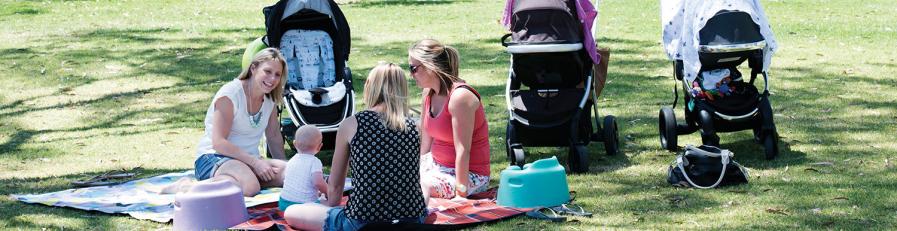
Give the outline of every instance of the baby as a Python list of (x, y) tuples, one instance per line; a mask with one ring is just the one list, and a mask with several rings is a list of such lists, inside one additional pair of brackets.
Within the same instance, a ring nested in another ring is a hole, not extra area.
[(279, 207), (281, 211), (285, 211), (290, 205), (295, 204), (317, 202), (321, 193), (326, 193), (327, 185), (323, 177), (322, 168), (322, 162), (314, 156), (319, 152), (322, 147), (322, 133), (313, 125), (304, 125), (297, 129), (293, 144), (298, 152), (289, 160), (285, 169), (284, 182), (279, 202)]

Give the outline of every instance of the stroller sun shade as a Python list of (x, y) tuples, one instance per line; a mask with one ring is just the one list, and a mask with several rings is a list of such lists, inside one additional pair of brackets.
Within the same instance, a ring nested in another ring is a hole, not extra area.
[(514, 2), (514, 8), (511, 20), (512, 43), (517, 44), (548, 44), (571, 43), (580, 43), (582, 40), (580, 34), (581, 29), (571, 5), (564, 3), (572, 3), (572, 1), (567, 2), (563, 1), (531, 1), (519, 0)]
[(744, 44), (754, 43), (763, 41), (763, 35), (760, 34), (760, 29), (751, 19), (749, 14), (738, 11), (721, 11), (711, 18), (699, 32), (700, 40), (700, 45), (721, 45)]
[[(707, 45), (725, 45), (747, 49), (752, 48), (763, 49), (763, 60), (762, 71), (767, 72), (771, 62), (771, 58), (777, 47), (775, 39), (764, 12), (758, 0), (716, 0), (712, 1), (698, 0), (661, 0), (661, 20), (663, 27), (663, 44), (669, 58), (674, 61), (681, 60), (683, 64), (683, 76), (687, 82), (692, 82), (701, 70), (700, 53), (710, 51)], [(748, 17), (754, 25), (747, 25), (743, 23), (737, 23), (741, 17)], [(734, 12), (742, 14), (729, 14)]]

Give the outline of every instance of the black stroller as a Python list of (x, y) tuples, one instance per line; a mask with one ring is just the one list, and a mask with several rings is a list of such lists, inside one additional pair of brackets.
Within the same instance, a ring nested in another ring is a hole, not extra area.
[[(663, 106), (659, 113), (659, 128), (661, 147), (671, 151), (677, 151), (677, 136), (694, 132), (699, 130), (704, 145), (719, 146), (719, 136), (715, 133), (752, 130), (756, 141), (764, 145), (766, 159), (774, 159), (778, 154), (778, 136), (769, 99), (769, 85), (767, 72), (770, 58), (775, 48), (775, 42), (758, 2), (746, 1), (735, 1), (726, 8), (722, 8), (703, 1), (681, 1), (678, 6), (664, 6), (665, 10), (672, 12), (670, 16), (664, 16), (664, 39), (668, 54), (673, 62), (675, 80), (681, 81), (684, 97), (685, 124), (677, 124), (673, 109), (678, 101), (678, 90), (672, 106)], [(746, 83), (738, 67), (746, 60), (750, 69), (750, 78)], [(761, 92), (753, 85), (758, 74), (764, 78), (764, 87)], [(688, 28), (700, 24), (690, 20), (706, 20), (701, 28)], [(695, 14), (690, 11), (712, 10), (704, 16), (699, 12)], [(685, 15), (699, 15), (693, 18), (681, 16)]]
[(289, 117), (281, 120), (281, 131), (286, 141), (292, 139), (297, 127), (308, 124), (316, 125), (324, 135), (324, 149), (332, 149), (336, 131), (343, 120), (353, 114), (355, 110), (352, 77), (348, 64), (350, 49), (350, 31), (347, 21), (337, 4), (332, 0), (280, 0), (274, 5), (264, 8), (266, 35), (263, 39), (268, 47), (278, 47), (286, 59), (289, 72), (287, 86), (284, 95), (284, 104)]
[[(610, 115), (604, 117), (603, 124), (598, 119), (597, 101), (592, 88), (593, 75), (591, 59), (583, 45), (583, 28), (576, 16), (575, 0), (516, 0), (513, 4), (513, 13), (510, 19), (511, 34), (505, 35), (502, 39), (502, 44), (511, 55), (510, 68), (506, 88), (506, 99), (509, 115), (506, 134), (506, 148), (511, 164), (521, 166), (526, 163), (523, 146), (548, 147), (569, 147), (568, 156), (568, 168), (574, 173), (581, 173), (589, 171), (589, 151), (586, 146), (592, 141), (603, 141), (606, 152), (609, 156), (618, 152), (618, 136), (616, 119)], [(598, 132), (593, 134), (591, 109), (595, 114), (595, 121)], [(505, 41), (510, 37), (510, 42)]]

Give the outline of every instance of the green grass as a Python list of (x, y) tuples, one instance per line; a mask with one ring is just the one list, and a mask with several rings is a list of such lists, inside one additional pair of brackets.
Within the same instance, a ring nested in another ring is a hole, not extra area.
[[(676, 189), (665, 183), (666, 168), (675, 154), (659, 149), (656, 120), (659, 108), (672, 102), (671, 66), (661, 49), (658, 1), (604, 0), (601, 6), (599, 44), (612, 49), (608, 85), (600, 102), (602, 113), (619, 117), (622, 155), (605, 156), (600, 142), (589, 146), (593, 154), (590, 174), (568, 176), (571, 189), (578, 192), (577, 202), (596, 215), (592, 218), (575, 218), (576, 222), (553, 224), (522, 217), (474, 228), (486, 230), (703, 229), (833, 229), (866, 230), (897, 229), (897, 174), (895, 170), (897, 122), (897, 64), (893, 47), (897, 38), (897, 3), (889, 0), (861, 1), (763, 1), (781, 48), (774, 58), (771, 73), (773, 107), (781, 139), (782, 154), (774, 161), (763, 160), (761, 147), (753, 143), (749, 131), (721, 135), (722, 146), (735, 151), (737, 160), (750, 170), (751, 184), (714, 190)], [(261, 8), (272, 1), (233, 1), (211, 4), (205, 1), (11, 1), (0, 2), (0, 89), (0, 194), (49, 192), (69, 188), (68, 181), (114, 169), (143, 166), (143, 176), (191, 169), (195, 145), (202, 133), (202, 118), (215, 89), (239, 73), (239, 61), (244, 45), (264, 32)], [(498, 23), (504, 3), (492, 0), (446, 1), (370, 0), (341, 5), (352, 28), (352, 53), (350, 63), (359, 90), (368, 70), (380, 60), (407, 63), (406, 49), (413, 41), (433, 37), (459, 48), (463, 59), (461, 75), (482, 93), (490, 126), (494, 178), (507, 163), (502, 145), (506, 120), (503, 92), (509, 58), (497, 40), (504, 32)], [(167, 229), (171, 226), (114, 215), (21, 203), (0, 196), (0, 229)], [(565, 161), (565, 149), (532, 148), (529, 157), (542, 158), (556, 155)], [(697, 134), (680, 136), (680, 144), (701, 142)], [(818, 162), (832, 162), (832, 166), (812, 165)]]

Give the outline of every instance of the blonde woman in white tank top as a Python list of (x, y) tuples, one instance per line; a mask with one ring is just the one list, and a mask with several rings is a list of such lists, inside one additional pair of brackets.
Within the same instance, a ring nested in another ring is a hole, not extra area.
[[(207, 112), (205, 119), (205, 132), (198, 145), (195, 166), (197, 180), (218, 179), (230, 181), (241, 188), (244, 195), (251, 196), (256, 194), (264, 187), (279, 187), (283, 185), (283, 175), (286, 164), (283, 146), (284, 142), (280, 133), (280, 123), (276, 108), (280, 103), (286, 80), (287, 71), (283, 56), (275, 48), (267, 48), (257, 54), (248, 68), (243, 70), (237, 78), (223, 86), (216, 94)], [(262, 135), (266, 137), (267, 144), (274, 159), (265, 159), (261, 157), (258, 147)]]

